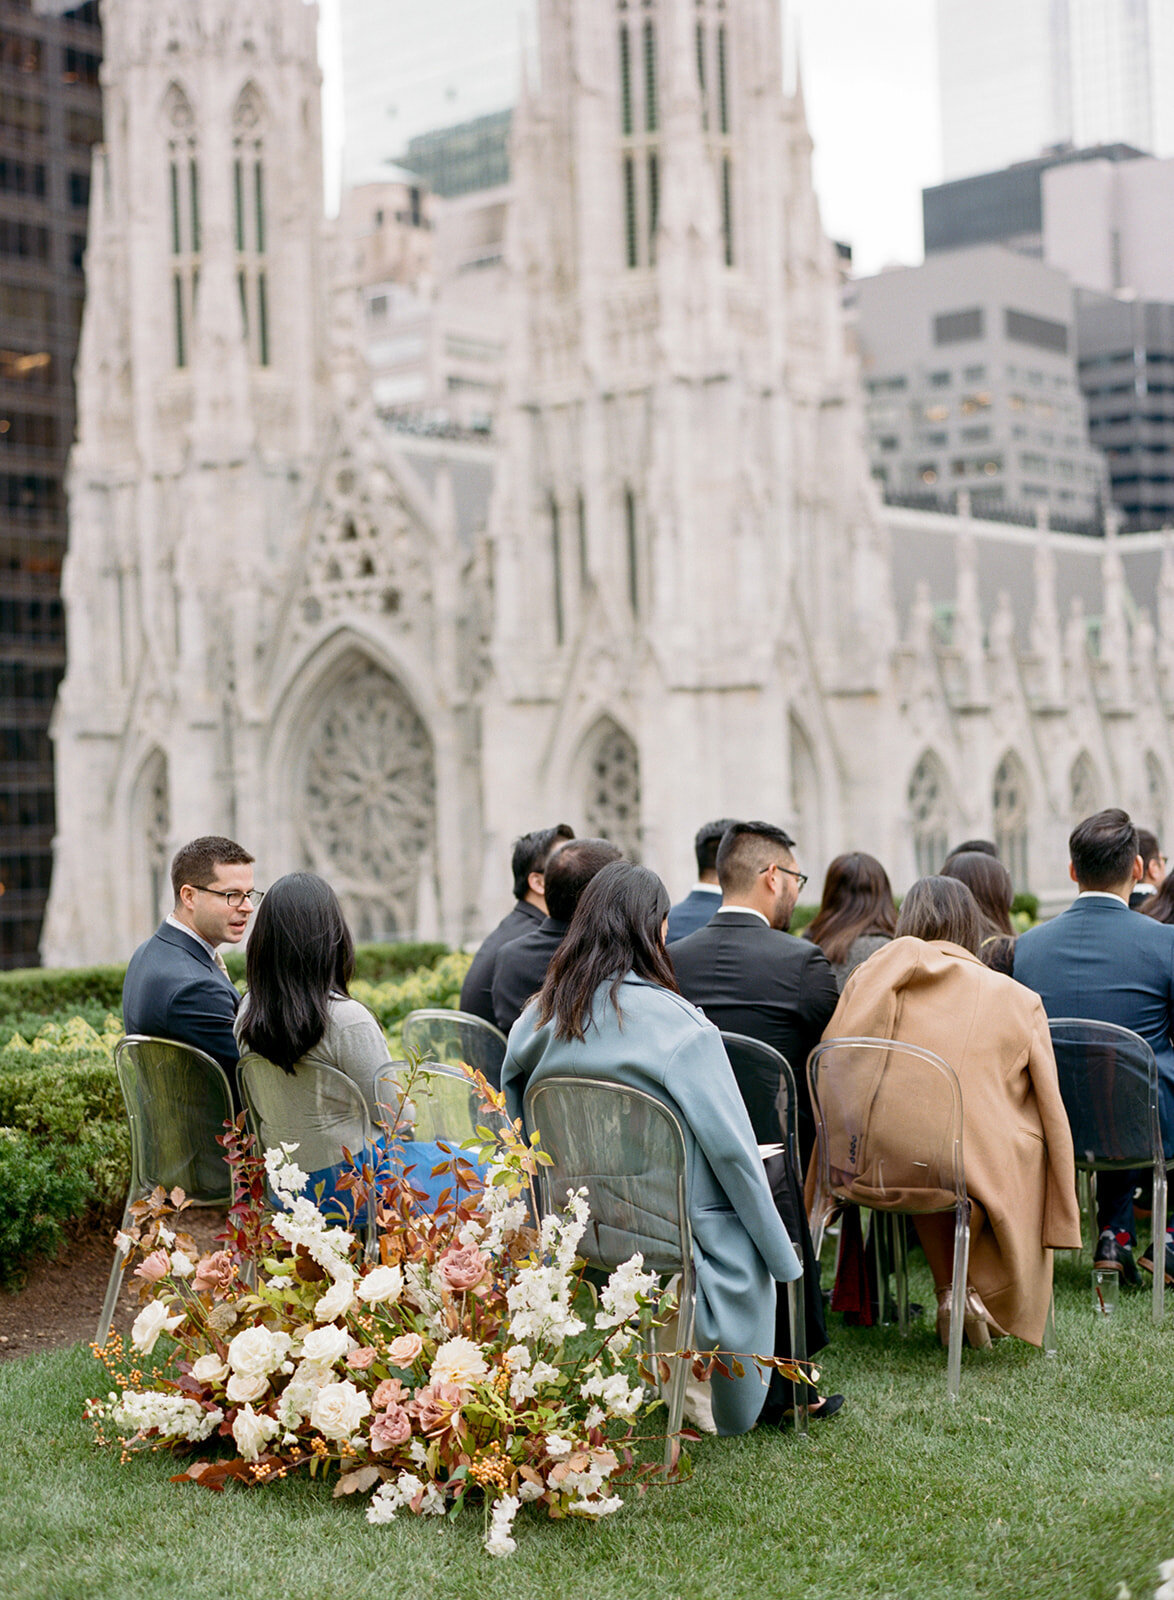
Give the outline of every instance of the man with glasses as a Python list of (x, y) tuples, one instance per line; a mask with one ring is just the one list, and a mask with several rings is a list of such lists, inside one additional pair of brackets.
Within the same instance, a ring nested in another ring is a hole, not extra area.
[(170, 867), (175, 906), (151, 938), (137, 949), (129, 962), (123, 989), (123, 1013), (125, 1032), (169, 1039), (198, 1048), (218, 1061), (231, 1076), (239, 1054), (232, 1027), (240, 998), (227, 973), (218, 946), (240, 943), (262, 891), (254, 889), (253, 856), (227, 837), (205, 836), (190, 842), (177, 853)]
[(1166, 877), (1166, 858), (1161, 852), (1159, 841), (1154, 832), (1138, 828), (1138, 852), (1142, 860), (1142, 876), (1134, 885), (1129, 897), (1129, 909), (1143, 908), (1148, 898), (1157, 892)]

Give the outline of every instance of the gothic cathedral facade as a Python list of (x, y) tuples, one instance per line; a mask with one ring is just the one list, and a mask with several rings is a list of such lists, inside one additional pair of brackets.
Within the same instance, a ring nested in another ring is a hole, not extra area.
[(372, 410), (346, 256), (323, 221), (315, 7), (287, 0), (104, 0), (106, 141), (95, 162), (66, 577), (70, 661), (55, 715), (59, 836), (42, 954), (54, 965), (124, 958), (168, 906), (168, 858), (187, 837), (225, 831), (257, 852), (259, 881), (306, 866), (335, 883), (358, 937), (478, 938), (506, 907), (511, 837), (558, 819), (611, 838), (684, 887), (694, 828), (711, 815), (761, 815), (789, 825), (810, 870), (844, 847), (875, 850), (902, 887), (958, 834), (996, 832), (1021, 884), (1057, 888), (1072, 808), (1120, 801), (1163, 826), (1172, 760), (1166, 694), (1174, 688), (1174, 557), (1163, 535), (1101, 541), (882, 508), (867, 472), (857, 368), (844, 339), (836, 261), (820, 225), (801, 90), (785, 88), (778, 0), (541, 0), (538, 67), (515, 114), (509, 256), (511, 346), (491, 482), (482, 517), (468, 511), (470, 475), (455, 458), (421, 457)]

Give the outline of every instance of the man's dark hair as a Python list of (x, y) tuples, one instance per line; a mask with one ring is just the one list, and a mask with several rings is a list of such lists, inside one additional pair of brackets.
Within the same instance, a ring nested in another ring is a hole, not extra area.
[(704, 824), (697, 832), (694, 843), (696, 862), (699, 875), (716, 870), (717, 854), (723, 834), (733, 825), (735, 819), (725, 818)]
[(950, 850), (942, 869), (943, 874), (947, 874), (947, 869), (954, 858), (966, 853), (976, 853), (999, 858), (999, 851), (997, 845), (992, 841), (984, 839), (969, 839)]
[(573, 829), (567, 824), (561, 823), (553, 827), (533, 831), (522, 836), (514, 842), (512, 853), (511, 868), (513, 876), (513, 892), (517, 900), (523, 900), (529, 889), (529, 874), (536, 872), (543, 872), (550, 855), (560, 842), (572, 840), (575, 836)]
[(221, 865), (250, 865), (256, 859), (236, 842), (221, 836), (202, 836), (188, 843), (177, 852), (171, 864), (171, 879), (175, 900), (179, 902), (180, 890), (185, 885), (200, 888), (208, 887), (216, 875), (216, 868)]
[(556, 921), (569, 924), (574, 914), (580, 896), (584, 888), (603, 867), (622, 858), (622, 854), (614, 845), (603, 839), (589, 838), (573, 840), (560, 846), (548, 859), (545, 871), (545, 897), (549, 916)]
[(927, 941), (943, 941), (958, 945), (974, 954), (978, 953), (984, 933), (980, 909), (970, 889), (958, 879), (942, 876), (926, 876), (913, 885), (903, 900), (895, 931), (895, 937), (911, 936)]
[(783, 829), (762, 821), (734, 822), (725, 832), (718, 849), (716, 861), (719, 883), (723, 893), (746, 893), (753, 887), (758, 875), (782, 853), (791, 854), (795, 842)]
[(1109, 808), (1086, 818), (1076, 826), (1069, 838), (1069, 850), (1078, 885), (1083, 890), (1114, 890), (1130, 877), (1133, 862), (1139, 853), (1138, 833), (1127, 813), (1119, 808)]
[(1144, 868), (1147, 872), (1153, 861), (1161, 857), (1161, 850), (1158, 838), (1153, 832), (1143, 829), (1138, 829), (1138, 853), (1142, 858)]
[(331, 994), (345, 996), (354, 971), (353, 940), (332, 886), (315, 874), (300, 872), (282, 876), (271, 887), (259, 906), (246, 951), (247, 995), (242, 1007), (241, 1043), (292, 1074), (296, 1063), (321, 1040), (329, 1019)]

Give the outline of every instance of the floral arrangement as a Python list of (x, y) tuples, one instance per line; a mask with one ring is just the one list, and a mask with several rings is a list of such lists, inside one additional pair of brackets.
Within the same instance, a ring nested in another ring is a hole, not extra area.
[[(534, 1228), (528, 1201), (530, 1178), (547, 1156), (512, 1129), (477, 1128), (477, 1139), (432, 1172), (449, 1180), (430, 1213), (400, 1160), (357, 1166), (338, 1182), (359, 1208), (375, 1205), (377, 1251), (366, 1256), (352, 1228), (334, 1225), (309, 1195), (291, 1145), (255, 1156), (239, 1124), (222, 1139), (234, 1167), (236, 1196), (222, 1248), (201, 1256), (182, 1228), (185, 1196), (159, 1190), (133, 1208), (134, 1224), (115, 1241), (141, 1281), (142, 1304), (127, 1345), (116, 1333), (96, 1352), (111, 1376), (108, 1396), (86, 1404), (99, 1441), (132, 1449), (168, 1447), (201, 1455), (176, 1477), (221, 1490), (229, 1479), (260, 1486), (299, 1470), (338, 1474), (335, 1494), (369, 1493), (368, 1521), (389, 1523), (401, 1512), (439, 1516), (478, 1496), (486, 1508), (485, 1550), (500, 1557), (514, 1551), (513, 1522), (523, 1502), (543, 1504), (551, 1517), (603, 1517), (621, 1508), (620, 1487), (680, 1473), (677, 1443), (669, 1466), (638, 1461), (639, 1426), (660, 1403), (649, 1369), (635, 1360), (642, 1336), (671, 1310), (671, 1300), (637, 1254), (611, 1274), (598, 1296), (586, 1294), (577, 1250), (589, 1217), (584, 1190)], [(166, 1365), (146, 1368), (162, 1335), (175, 1342)]]

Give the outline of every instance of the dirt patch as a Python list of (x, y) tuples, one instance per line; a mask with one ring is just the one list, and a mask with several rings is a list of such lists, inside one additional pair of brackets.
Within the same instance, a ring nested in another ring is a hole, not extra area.
[[(89, 1342), (94, 1339), (113, 1261), (113, 1230), (102, 1228), (69, 1241), (56, 1261), (41, 1260), (33, 1265), (23, 1286), (15, 1292), (0, 1291), (0, 1360)], [(192, 1207), (184, 1215), (183, 1228), (193, 1236), (202, 1253), (214, 1247), (214, 1239), (225, 1227), (225, 1213), (221, 1209)], [(113, 1326), (125, 1333), (138, 1311), (139, 1280), (126, 1276), (116, 1309)]]

